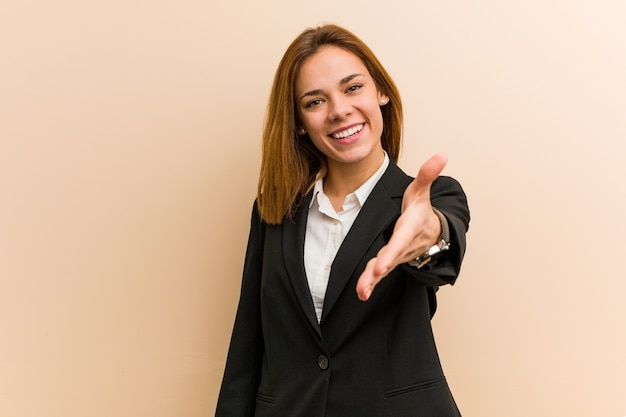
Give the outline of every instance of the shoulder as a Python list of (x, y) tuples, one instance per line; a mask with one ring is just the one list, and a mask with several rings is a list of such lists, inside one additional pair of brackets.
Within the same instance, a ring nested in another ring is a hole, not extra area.
[[(381, 179), (381, 183), (389, 190), (391, 194), (403, 193), (406, 188), (414, 179), (414, 177), (407, 174), (396, 164), (394, 162), (390, 162), (389, 166)], [(451, 192), (453, 193), (464, 192), (460, 184), (455, 178), (447, 176), (439, 176), (433, 183), (431, 189), (431, 193), (438, 192)]]
[(440, 176), (432, 183), (431, 190), (431, 196), (440, 195), (456, 195), (466, 200), (465, 193), (461, 185), (455, 178), (447, 176)]

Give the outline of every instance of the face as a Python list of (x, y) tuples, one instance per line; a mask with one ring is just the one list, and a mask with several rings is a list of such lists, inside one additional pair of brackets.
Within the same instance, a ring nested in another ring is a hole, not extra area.
[(366, 67), (355, 54), (334, 46), (325, 46), (305, 61), (300, 70), (295, 82), (296, 106), (302, 125), (298, 129), (306, 131), (314, 144), (327, 158), (329, 172), (340, 167), (360, 170), (372, 174), (380, 165), (384, 157), (381, 142), (383, 127), (383, 120), (380, 106), (386, 104), (388, 97), (380, 93)]

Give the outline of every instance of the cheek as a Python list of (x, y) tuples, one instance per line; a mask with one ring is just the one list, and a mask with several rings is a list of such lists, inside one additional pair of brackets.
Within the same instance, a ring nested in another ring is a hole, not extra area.
[(306, 128), (309, 133), (314, 134), (319, 134), (323, 130), (324, 126), (324, 121), (323, 117), (316, 114), (308, 114), (304, 117), (300, 118), (304, 127)]
[(382, 108), (378, 106), (377, 106), (373, 108), (372, 107), (372, 111), (373, 117), (377, 123), (381, 124), (382, 126), (383, 122)]
[(309, 135), (311, 141), (316, 148), (321, 151), (325, 148), (327, 144), (325, 142), (321, 137), (316, 134), (312, 134), (314, 135)]

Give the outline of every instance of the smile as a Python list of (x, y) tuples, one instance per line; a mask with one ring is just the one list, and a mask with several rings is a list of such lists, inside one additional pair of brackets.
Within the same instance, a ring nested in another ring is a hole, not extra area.
[(360, 124), (355, 126), (354, 126), (342, 131), (335, 133), (334, 132), (331, 136), (336, 139), (341, 139), (349, 137), (354, 135), (361, 131), (364, 125), (365, 124)]

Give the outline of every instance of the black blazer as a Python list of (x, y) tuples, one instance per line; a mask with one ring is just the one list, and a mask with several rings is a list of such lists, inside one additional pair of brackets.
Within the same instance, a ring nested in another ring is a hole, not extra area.
[(408, 265), (399, 266), (377, 285), (367, 303), (360, 301), (356, 293), (356, 282), (366, 264), (389, 239), (400, 212), (403, 193), (412, 179), (391, 162), (388, 168), (369, 196), (341, 246), (333, 263), (320, 323), (317, 322), (304, 268), (303, 254), (307, 215), (311, 195), (307, 196), (292, 220), (286, 219), (279, 225), (268, 225), (261, 221), (255, 205), (253, 212), (243, 275), (242, 289), (215, 417), (455, 417), (460, 416), (443, 374), (432, 333), (430, 320), (436, 309), (435, 293), (438, 286), (455, 282), (465, 250), (465, 236), (469, 223), (469, 211), (464, 191), (453, 178), (440, 177), (434, 182), (431, 191), (431, 203), (448, 218), (451, 232), (451, 250), (419, 271)]

